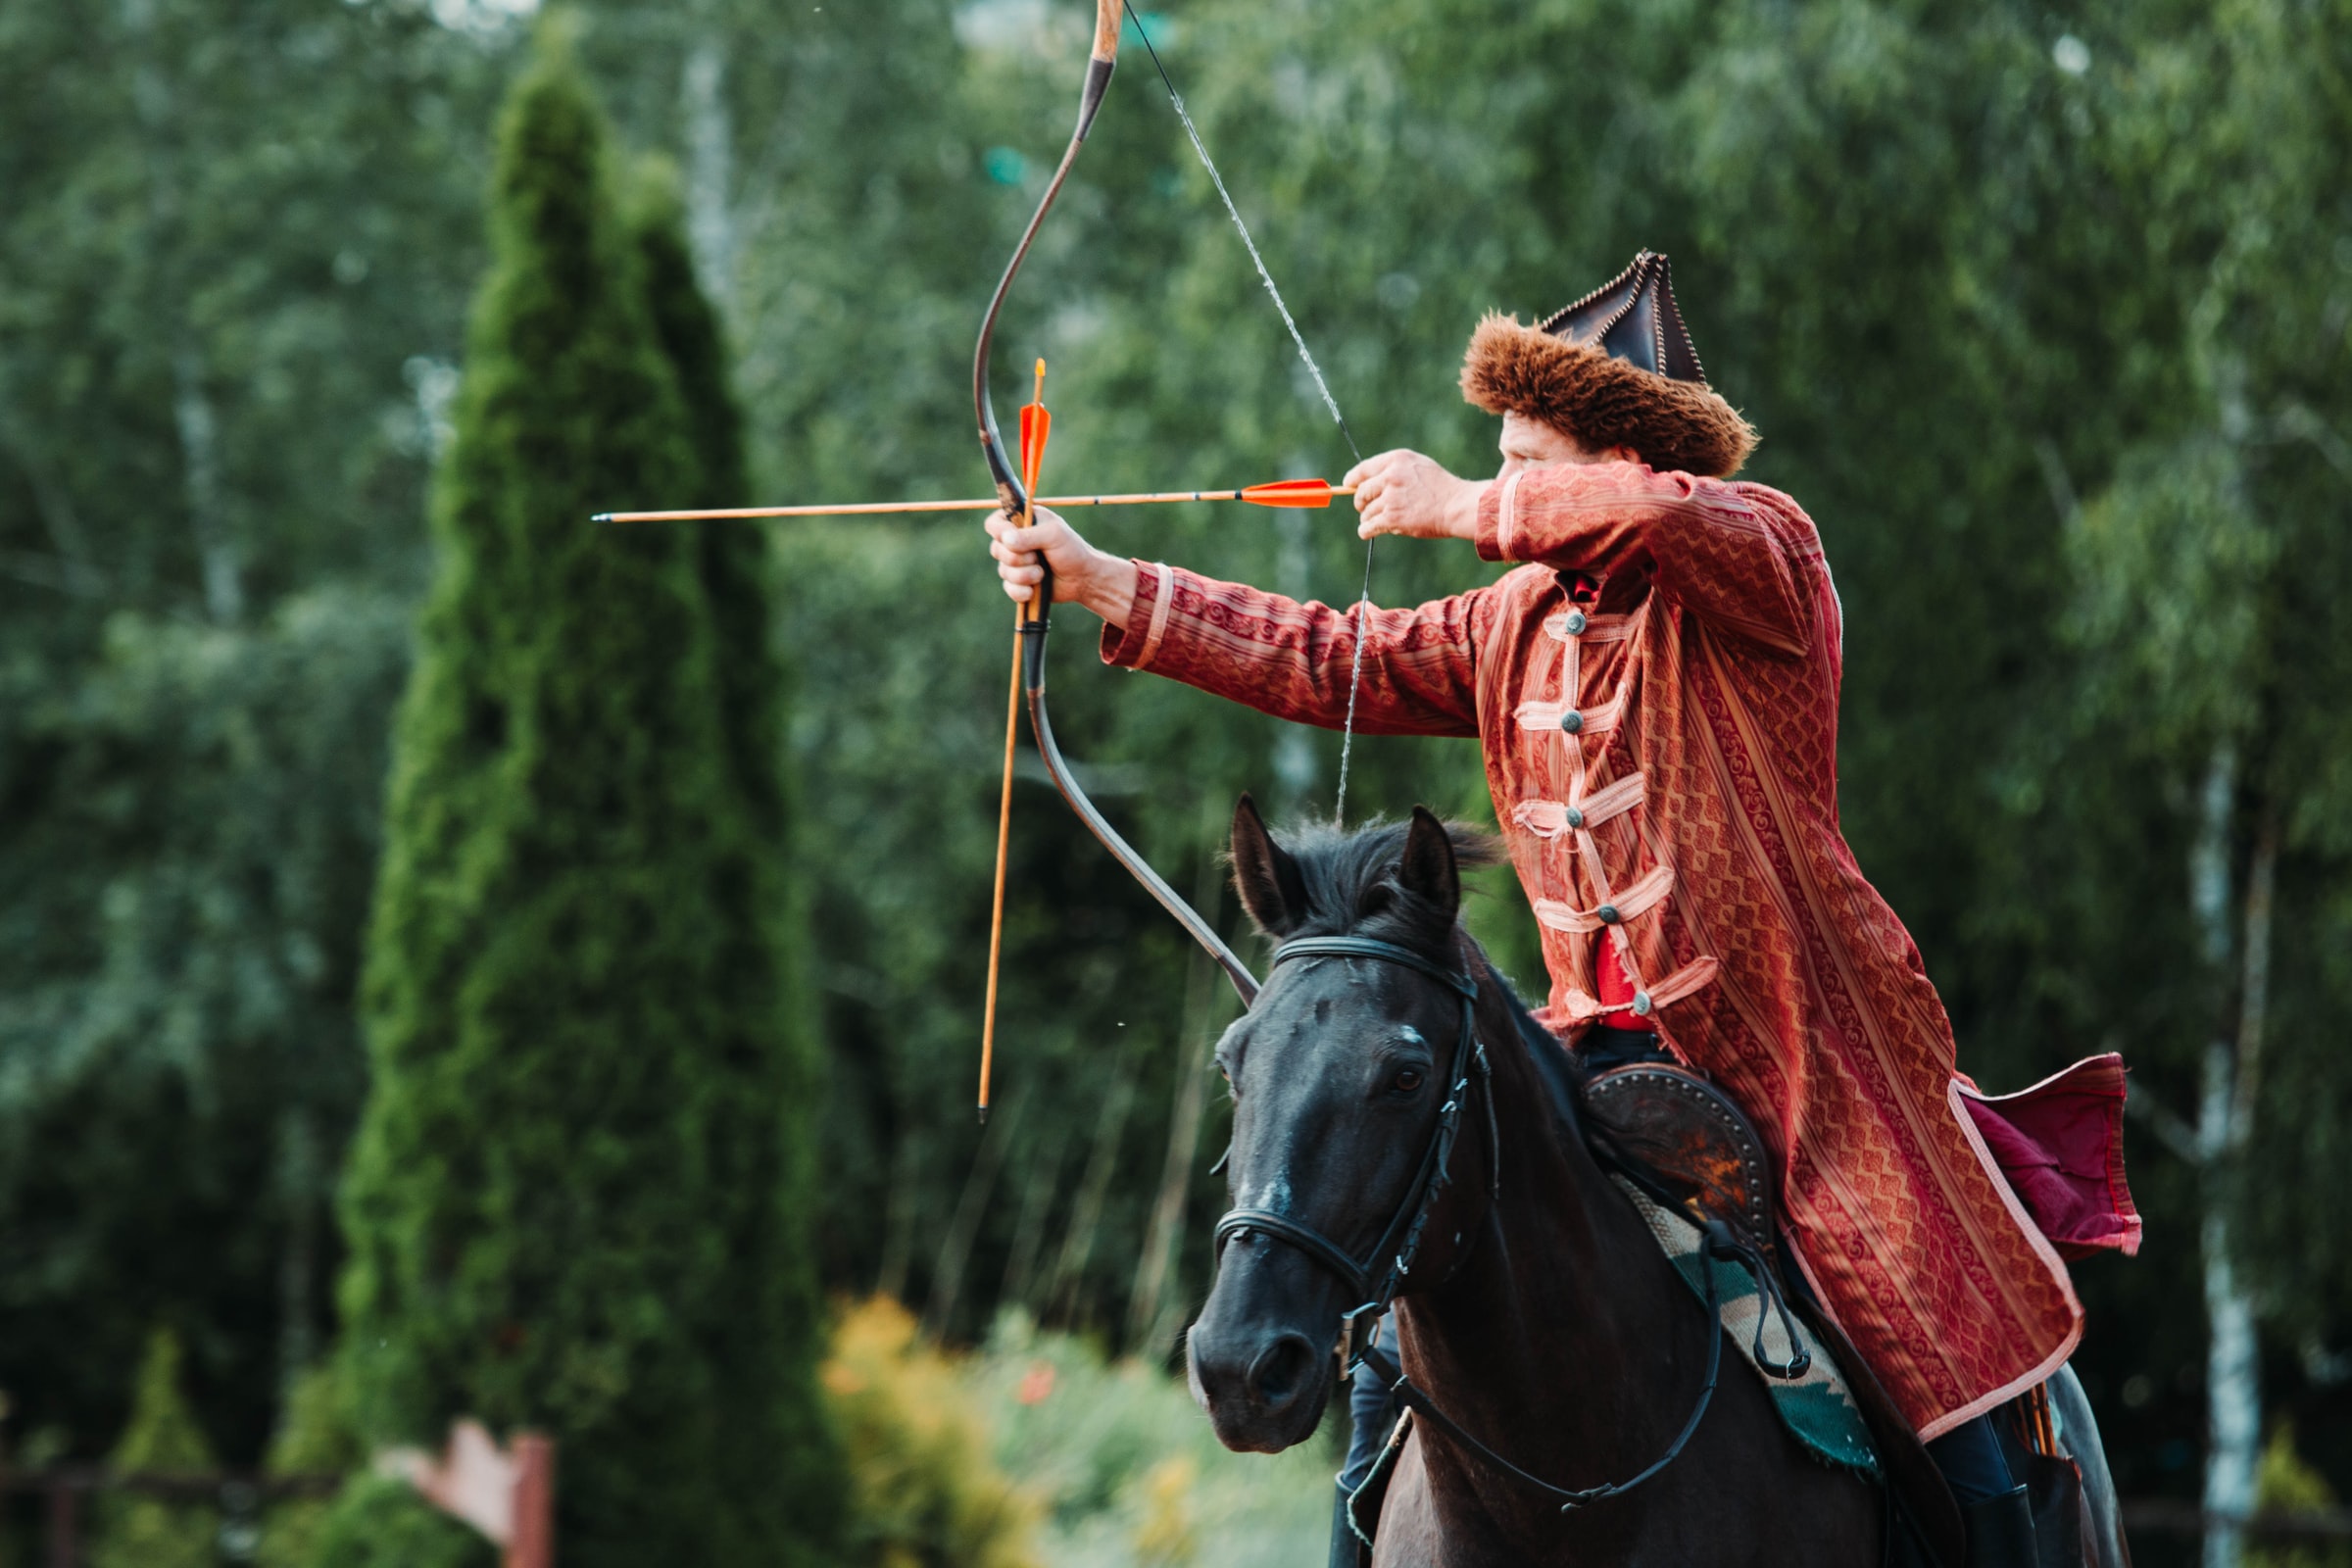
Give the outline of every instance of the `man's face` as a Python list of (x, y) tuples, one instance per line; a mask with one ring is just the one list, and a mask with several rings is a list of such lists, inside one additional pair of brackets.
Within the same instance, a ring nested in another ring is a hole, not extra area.
[(1514, 412), (1505, 413), (1499, 446), (1502, 461), (1496, 478), (1506, 478), (1526, 469), (1561, 465), (1584, 465), (1614, 461), (1639, 461), (1632, 448), (1621, 446), (1593, 450), (1555, 427)]

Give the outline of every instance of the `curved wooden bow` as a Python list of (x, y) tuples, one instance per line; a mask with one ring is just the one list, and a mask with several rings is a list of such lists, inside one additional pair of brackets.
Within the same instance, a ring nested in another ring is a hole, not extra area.
[[(1045, 671), (1053, 584), (1050, 567), (1018, 617), (1021, 680), (1036, 749), (1055, 786), (1087, 828), (1218, 963), (1246, 1004), (1254, 999), (1258, 984), (1249, 968), (1221, 938), (1212, 924), (1176, 892), (1107, 821), (1079, 785), (1055, 743), (1048, 713)], [(995, 290), (980, 327), (974, 356), (973, 402), (980, 442), (1005, 512), (1026, 516), (1033, 503), (1029, 490), (1005, 447), (992, 404), (989, 383), (991, 349), (1002, 308), (1039, 231), (1068, 176), (1094, 122), (1115, 69), (1122, 24), (1122, 0), (1098, 0), (1096, 32), (1073, 135)], [(983, 1082), (982, 1110), (985, 1115), (986, 1086)]]

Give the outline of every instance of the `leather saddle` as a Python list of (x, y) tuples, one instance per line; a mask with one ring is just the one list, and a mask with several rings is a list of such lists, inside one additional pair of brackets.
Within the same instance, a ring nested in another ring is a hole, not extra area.
[(1776, 1238), (1778, 1209), (1771, 1158), (1752, 1123), (1727, 1094), (1696, 1073), (1670, 1063), (1639, 1063), (1601, 1071), (1586, 1081), (1584, 1106), (1615, 1155), (1665, 1189), (1693, 1218), (1720, 1220), (1745, 1245), (1779, 1267)]
[(1809, 1291), (1788, 1289), (1793, 1269), (1777, 1245), (1780, 1218), (1774, 1162), (1758, 1131), (1736, 1102), (1706, 1077), (1670, 1061), (1643, 1061), (1594, 1072), (1582, 1090), (1588, 1136), (1603, 1156), (1623, 1166), (1629, 1176), (1701, 1224), (1717, 1219), (1776, 1272), (1783, 1298), (1838, 1362), (1869, 1429), (1904, 1526), (1889, 1528), (1888, 1561), (1954, 1565), (1962, 1561), (1964, 1531), (1958, 1507), (1932, 1457), (1838, 1325), (1811, 1298)]

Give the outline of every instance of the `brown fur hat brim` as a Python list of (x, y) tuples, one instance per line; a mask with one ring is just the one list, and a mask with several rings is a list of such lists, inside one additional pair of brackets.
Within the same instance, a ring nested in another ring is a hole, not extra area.
[(1592, 448), (1631, 446), (1650, 467), (1723, 478), (1737, 472), (1755, 447), (1758, 433), (1722, 398), (1702, 383), (1670, 379), (1611, 357), (1597, 348), (1576, 345), (1496, 313), (1483, 318), (1470, 341), (1460, 379), (1465, 400), (1493, 414), (1514, 412), (1556, 428)]

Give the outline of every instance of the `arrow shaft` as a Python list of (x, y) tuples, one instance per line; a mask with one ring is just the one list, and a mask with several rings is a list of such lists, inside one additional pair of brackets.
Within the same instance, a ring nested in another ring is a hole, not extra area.
[[(724, 520), (841, 515), (864, 515), (992, 512), (1001, 509), (1002, 502), (992, 499), (875, 503), (735, 509), (616, 513), (600, 514), (595, 520), (613, 523), (702, 520)], [(1242, 489), (1179, 491), (1037, 498), (1035, 505), (1063, 510), (1101, 507), (1156, 505), (1195, 502), (1229, 502), (1250, 499)], [(1353, 495), (1353, 487), (1334, 486), (1327, 492), (1334, 498)]]

